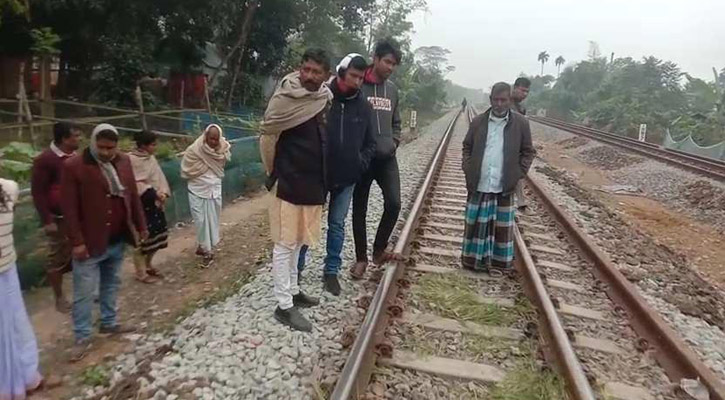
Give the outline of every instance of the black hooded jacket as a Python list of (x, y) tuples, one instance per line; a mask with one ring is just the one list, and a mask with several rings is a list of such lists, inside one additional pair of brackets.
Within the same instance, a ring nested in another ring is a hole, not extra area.
[(345, 187), (356, 183), (367, 169), (376, 151), (376, 139), (373, 132), (371, 107), (359, 89), (351, 94), (343, 94), (338, 86), (337, 77), (329, 85), (334, 96), (327, 117), (327, 143), (326, 150), (327, 170), (326, 185), (328, 190), (333, 190)]

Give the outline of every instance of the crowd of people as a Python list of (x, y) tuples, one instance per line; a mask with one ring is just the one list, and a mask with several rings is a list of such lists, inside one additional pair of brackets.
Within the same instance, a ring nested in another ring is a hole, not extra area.
[[(321, 241), (323, 205), (328, 204), (326, 254), (321, 272), (323, 289), (336, 297), (343, 291), (338, 277), (342, 268), (345, 223), (351, 207), (356, 260), (347, 268), (352, 279), (363, 279), (369, 264), (382, 265), (395, 258), (387, 247), (401, 209), (401, 183), (396, 153), (402, 137), (398, 89), (389, 79), (403, 56), (396, 42), (385, 39), (376, 44), (371, 64), (363, 55), (352, 53), (341, 59), (331, 78), (330, 57), (321, 49), (308, 49), (303, 55), (299, 69), (283, 77), (269, 101), (260, 130), (260, 149), (269, 191), (270, 236), (274, 244), (272, 254), (273, 294), (279, 304), (272, 314), (279, 322), (301, 332), (314, 329), (299, 308), (317, 306), (321, 300), (304, 293), (299, 286), (309, 248)], [(92, 308), (97, 300), (100, 310), (100, 334), (110, 335), (133, 332), (134, 328), (117, 322), (117, 299), (125, 247), (132, 246), (135, 279), (142, 284), (155, 284), (165, 276), (153, 263), (154, 254), (168, 246), (169, 234), (164, 209), (172, 191), (154, 154), (158, 138), (153, 132), (141, 131), (133, 135), (137, 147), (127, 154), (119, 151), (119, 130), (107, 123), (94, 127), (88, 148), (81, 150), (82, 129), (68, 123), (57, 123), (52, 144), (35, 159), (32, 172), (32, 198), (48, 240), (47, 280), (53, 291), (57, 312), (71, 313), (75, 338), (71, 361), (81, 360), (89, 351), (93, 334)], [(464, 268), (499, 275), (512, 269), (515, 198), (525, 207), (520, 181), (527, 172), (535, 154), (522, 101), (526, 98), (530, 81), (520, 77), (513, 86), (497, 82), (490, 92), (491, 107), (472, 121), (463, 144), (463, 165), (468, 193), (461, 263)], [(42, 387), (45, 382), (39, 373), (37, 345), (20, 290), (12, 235), (13, 211), (19, 192), (17, 183), (0, 178), (0, 323), (0, 398), (16, 399)], [(221, 126), (211, 123), (186, 150), (181, 161), (181, 176), (186, 180), (190, 209), (195, 225), (200, 267), (209, 267), (214, 261), (214, 248), (219, 244), (223, 170), (232, 156)], [(373, 182), (382, 190), (384, 209), (369, 255), (367, 232), (368, 203)], [(72, 302), (63, 292), (63, 275), (72, 272)]]

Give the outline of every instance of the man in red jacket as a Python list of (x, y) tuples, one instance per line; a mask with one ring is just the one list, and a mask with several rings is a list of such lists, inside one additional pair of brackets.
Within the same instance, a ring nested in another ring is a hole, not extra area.
[(72, 360), (77, 361), (84, 357), (89, 348), (91, 334), (93, 293), (99, 281), (100, 325), (100, 334), (115, 334), (133, 332), (134, 328), (121, 326), (116, 320), (116, 302), (120, 279), (119, 274), (123, 259), (125, 243), (136, 244), (148, 237), (146, 222), (129, 157), (118, 151), (119, 132), (111, 125), (102, 123), (93, 130), (90, 147), (81, 154), (68, 159), (64, 164), (61, 181), (61, 206), (65, 220), (69, 239), (72, 245), (74, 290), (73, 319), (76, 344)]
[(54, 139), (50, 146), (34, 159), (32, 171), (31, 188), (34, 204), (48, 239), (49, 251), (46, 267), (47, 279), (54, 293), (56, 308), (59, 312), (66, 313), (70, 312), (71, 306), (63, 295), (62, 286), (63, 274), (71, 270), (71, 248), (66, 236), (65, 224), (61, 210), (60, 201), (60, 181), (62, 165), (65, 160), (73, 156), (78, 148), (82, 132), (79, 128), (67, 123), (60, 122), (54, 125)]

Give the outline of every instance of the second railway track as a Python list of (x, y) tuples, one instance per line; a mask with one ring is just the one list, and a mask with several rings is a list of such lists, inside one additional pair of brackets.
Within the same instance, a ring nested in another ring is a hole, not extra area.
[(617, 399), (636, 400), (687, 398), (673, 390), (680, 378), (699, 378), (707, 387), (712, 399), (723, 399), (723, 384), (644, 302), (633, 287), (618, 281), (617, 271), (607, 271), (606, 259), (567, 218), (537, 183), (529, 181), (529, 192), (536, 196), (531, 203), (533, 214), (519, 217), (516, 232), (516, 273), (510, 277), (496, 278), (460, 269), (460, 253), (467, 196), (461, 168), (461, 143), (474, 113), (471, 108), (454, 119), (436, 151), (422, 186), (398, 239), (395, 251), (404, 260), (372, 274), (371, 279), (380, 281), (374, 296), (363, 301), (370, 306), (331, 398), (398, 399), (502, 399), (525, 398)]
[(556, 128), (618, 147), (664, 162), (695, 173), (721, 181), (725, 181), (725, 162), (711, 158), (667, 148), (651, 143), (638, 141), (633, 139), (608, 132), (547, 117), (529, 117), (532, 121)]

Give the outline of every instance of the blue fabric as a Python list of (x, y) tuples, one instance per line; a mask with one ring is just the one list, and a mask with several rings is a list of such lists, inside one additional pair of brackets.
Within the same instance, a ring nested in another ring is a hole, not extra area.
[[(324, 274), (337, 275), (342, 264), (342, 260), (341, 255), (345, 238), (345, 223), (350, 206), (354, 189), (354, 184), (330, 193), (330, 202), (328, 212), (328, 220), (327, 241), (326, 246), (327, 254), (325, 261)], [(298, 271), (302, 272), (305, 268), (308, 246), (302, 246), (298, 260)]]
[(491, 266), (506, 268), (511, 268), (514, 257), (514, 250), (513, 229), (515, 222), (515, 209), (512, 195), (505, 196), (498, 194), (477, 192), (471, 196), (466, 209), (464, 239), (462, 250), (462, 260), (465, 266), (475, 269), (484, 270)]
[(73, 315), (74, 330), (76, 341), (87, 340), (92, 334), (92, 315), (93, 295), (98, 281), (99, 285), (99, 296), (101, 320), (101, 327), (112, 327), (116, 325), (116, 308), (117, 294), (120, 283), (119, 271), (123, 262), (124, 248), (124, 243), (120, 243), (109, 245), (105, 253), (97, 257), (92, 257), (83, 261), (73, 260), (73, 282), (74, 288)]
[(41, 377), (38, 371), (38, 353), (37, 342), (23, 300), (16, 265), (12, 263), (9, 268), (0, 274), (0, 298), (2, 302), (0, 306), (0, 399), (26, 399), (26, 390), (35, 388), (41, 383)]
[(343, 248), (345, 237), (345, 222), (350, 206), (354, 188), (354, 184), (334, 192), (330, 194), (330, 203), (328, 212), (327, 251), (327, 255), (325, 259), (324, 275), (337, 275), (342, 264), (342, 260), (341, 255)]
[(489, 117), (488, 126), (488, 131), (485, 150), (481, 165), (481, 172), (478, 184), (477, 191), (484, 193), (502, 193), (502, 183), (504, 159), (504, 129), (509, 119), (509, 114), (502, 118), (495, 117), (492, 112)]

